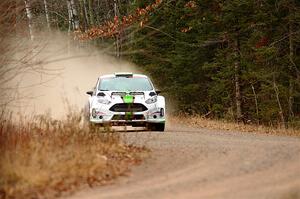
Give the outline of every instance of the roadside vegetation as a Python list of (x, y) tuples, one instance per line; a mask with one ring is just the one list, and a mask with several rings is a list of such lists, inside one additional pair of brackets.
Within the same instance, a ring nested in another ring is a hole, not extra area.
[(230, 121), (223, 119), (212, 119), (206, 118), (202, 116), (196, 115), (190, 116), (192, 115), (185, 115), (179, 114), (181, 115), (176, 115), (170, 116), (168, 120), (171, 124), (179, 124), (185, 126), (218, 130), (223, 130), (233, 132), (243, 132), (247, 133), (249, 132), (253, 133), (266, 134), (275, 135), (296, 136), (300, 136), (300, 129), (298, 128), (289, 128), (287, 129), (280, 126), (268, 126), (260, 124), (254, 124), (248, 123), (250, 124), (231, 122)]
[(81, 118), (80, 114), (67, 115), (68, 119), (61, 121), (51, 119), (46, 115), (42, 115), (27, 119), (18, 120), (17, 124), (14, 119), (1, 118), (0, 123), (0, 199), (15, 198), (50, 198), (67, 194), (81, 186), (90, 186), (108, 184), (113, 179), (121, 175), (126, 175), (131, 166), (138, 164), (147, 153), (147, 149), (126, 145), (121, 142), (119, 134), (116, 132), (95, 128), (88, 128), (82, 124)]

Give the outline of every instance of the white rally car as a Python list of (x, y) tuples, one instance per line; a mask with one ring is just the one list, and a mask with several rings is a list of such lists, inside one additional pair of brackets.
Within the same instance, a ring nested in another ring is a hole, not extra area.
[(109, 125), (130, 125), (134, 127), (141, 126), (147, 127), (151, 130), (164, 131), (165, 127), (165, 98), (160, 95), (160, 91), (156, 90), (148, 77), (140, 74), (124, 73), (116, 73), (114, 74), (104, 75), (99, 78), (93, 91), (88, 91), (87, 94), (90, 95), (89, 100), (89, 114), (88, 116), (89, 120), (92, 124)]

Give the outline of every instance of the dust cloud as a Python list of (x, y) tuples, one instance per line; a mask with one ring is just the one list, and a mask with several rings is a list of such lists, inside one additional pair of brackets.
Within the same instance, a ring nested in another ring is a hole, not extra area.
[(67, 36), (60, 33), (53, 33), (52, 31), (51, 35), (42, 33), (35, 43), (38, 47), (33, 49), (35, 55), (32, 59), (39, 66), (30, 70), (14, 80), (20, 83), (18, 91), (24, 99), (19, 102), (17, 106), (14, 106), (14, 110), (23, 115), (41, 114), (48, 113), (54, 118), (60, 118), (66, 114), (67, 107), (71, 106), (80, 110), (87, 102), (88, 96), (85, 92), (92, 89), (95, 85), (98, 77), (102, 75), (117, 72), (139, 72), (133, 64), (128, 62), (118, 60), (111, 56), (105, 54), (105, 49), (97, 49), (93, 46), (83, 42), (79, 44), (73, 41)]

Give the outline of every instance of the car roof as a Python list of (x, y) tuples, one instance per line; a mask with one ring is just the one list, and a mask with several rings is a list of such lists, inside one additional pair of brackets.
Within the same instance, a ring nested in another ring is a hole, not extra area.
[(113, 78), (118, 76), (116, 75), (132, 75), (134, 77), (139, 77), (148, 78), (146, 75), (140, 74), (127, 73), (126, 71), (126, 73), (124, 72), (120, 73), (108, 74), (100, 76), (101, 80), (103, 78)]

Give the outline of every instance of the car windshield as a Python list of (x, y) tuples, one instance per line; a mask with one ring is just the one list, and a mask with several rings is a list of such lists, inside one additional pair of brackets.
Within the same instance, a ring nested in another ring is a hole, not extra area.
[(153, 89), (149, 79), (148, 78), (140, 77), (126, 78), (128, 77), (118, 77), (114, 78), (105, 78), (101, 79), (100, 84), (98, 88), (98, 90), (107, 91), (150, 91)]

